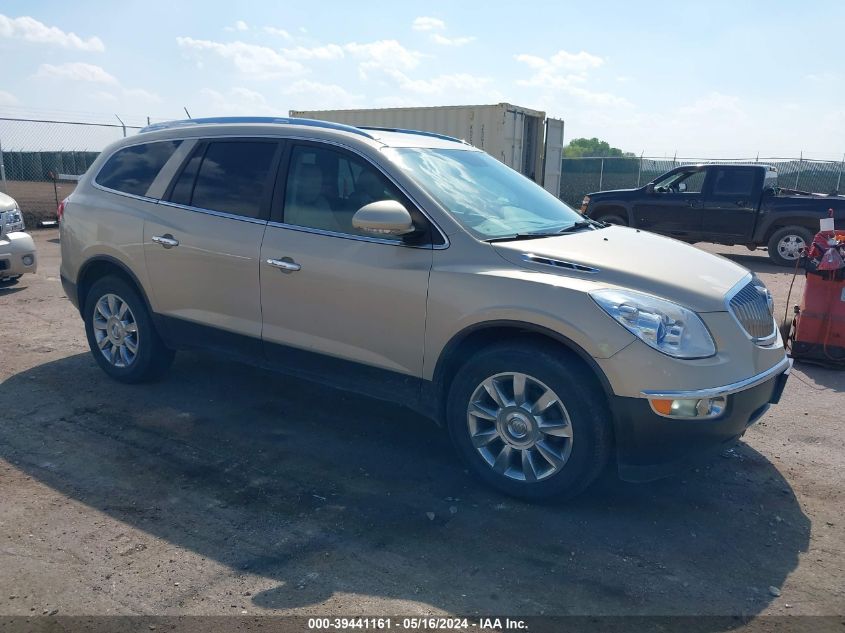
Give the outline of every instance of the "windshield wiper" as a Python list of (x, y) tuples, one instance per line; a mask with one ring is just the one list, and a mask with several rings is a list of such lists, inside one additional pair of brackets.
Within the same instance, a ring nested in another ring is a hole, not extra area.
[(604, 228), (608, 225), (598, 222), (591, 220), (581, 220), (583, 221), (578, 221), (573, 224), (569, 226), (565, 227), (558, 232), (558, 234), (563, 234), (567, 233), (574, 232), (590, 227)]
[(490, 238), (482, 241), (489, 243), (508, 241), (522, 240), (542, 238), (555, 236), (560, 234), (560, 232), (540, 232), (536, 233), (518, 233), (509, 235)]

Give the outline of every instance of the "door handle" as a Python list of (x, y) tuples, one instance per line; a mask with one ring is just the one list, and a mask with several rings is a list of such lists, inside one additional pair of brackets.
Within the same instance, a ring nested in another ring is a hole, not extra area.
[(301, 265), (289, 258), (277, 259), (266, 259), (266, 263), (271, 266), (279, 269), (285, 272), (295, 272), (301, 270)]
[(151, 241), (160, 245), (166, 248), (170, 248), (175, 247), (179, 245), (179, 241), (169, 234), (166, 234), (162, 236), (152, 236)]

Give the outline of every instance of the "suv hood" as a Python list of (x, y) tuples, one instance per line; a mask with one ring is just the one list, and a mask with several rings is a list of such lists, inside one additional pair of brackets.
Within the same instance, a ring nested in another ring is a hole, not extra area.
[[(491, 244), (496, 252), (511, 263), (542, 272), (587, 279), (596, 283), (622, 287), (662, 297), (690, 308), (697, 312), (726, 311), (725, 298), (727, 292), (748, 274), (748, 270), (725, 258), (708, 253), (682, 242), (643, 231), (617, 226), (611, 226), (598, 230), (589, 230), (545, 238)], [(563, 267), (526, 260), (526, 255), (550, 259), (563, 263)], [(598, 272), (585, 272), (566, 267), (566, 263), (597, 269)]]

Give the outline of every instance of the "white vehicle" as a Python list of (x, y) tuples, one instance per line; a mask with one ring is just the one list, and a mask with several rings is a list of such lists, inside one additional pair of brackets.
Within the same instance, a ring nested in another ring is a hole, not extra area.
[(15, 200), (7, 195), (0, 193), (0, 283), (15, 281), (25, 273), (35, 273), (37, 269), (37, 261), (36, 248), (32, 237), (24, 232), (24, 223), (22, 214)]

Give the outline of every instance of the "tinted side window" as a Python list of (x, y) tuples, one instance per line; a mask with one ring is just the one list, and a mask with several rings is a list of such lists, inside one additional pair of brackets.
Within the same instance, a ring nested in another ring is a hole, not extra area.
[(269, 178), (277, 147), (276, 142), (248, 141), (220, 141), (209, 143), (199, 168), (191, 197), (190, 205), (195, 207), (226, 212), (258, 219), (261, 213), (261, 207), (270, 186)]
[(181, 141), (161, 141), (127, 147), (119, 150), (109, 158), (95, 178), (95, 182), (104, 187), (135, 195), (143, 196), (161, 169), (178, 147)]
[(740, 196), (749, 196), (752, 194), (756, 180), (755, 170), (751, 169), (734, 169), (718, 169), (715, 178), (713, 189), (713, 195), (718, 196), (729, 196), (733, 195)]
[(359, 208), (372, 202), (389, 199), (402, 201), (402, 197), (398, 190), (384, 175), (365, 161), (331, 149), (312, 146), (295, 146), (291, 154), (284, 204), (284, 221), (289, 224), (344, 233), (370, 235), (352, 227), (352, 217)]
[(200, 144), (195, 150), (193, 155), (183, 169), (173, 187), (169, 200), (177, 204), (190, 205), (197, 173), (201, 161), (204, 155), (206, 148), (204, 144)]

